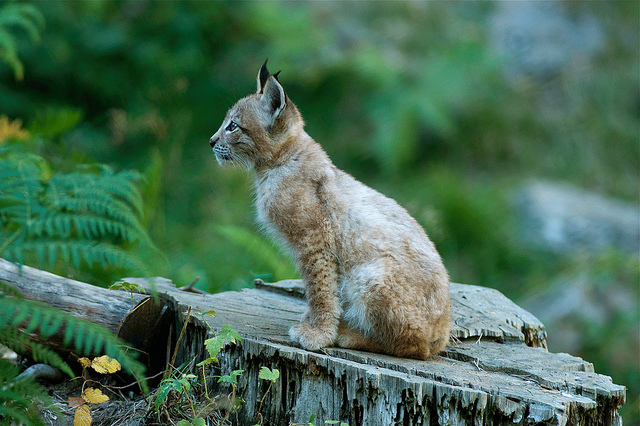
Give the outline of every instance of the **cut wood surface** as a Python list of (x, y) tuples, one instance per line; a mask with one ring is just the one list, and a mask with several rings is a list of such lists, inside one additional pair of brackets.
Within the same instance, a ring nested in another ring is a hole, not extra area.
[[(329, 420), (341, 420), (351, 425), (488, 424), (594, 425), (622, 424), (618, 412), (625, 399), (625, 388), (612, 383), (609, 377), (595, 373), (591, 363), (567, 354), (555, 354), (545, 351), (545, 328), (534, 316), (520, 308), (496, 290), (459, 284), (451, 284), (453, 325), (452, 344), (443, 352), (425, 362), (338, 348), (328, 348), (319, 352), (311, 352), (294, 346), (288, 337), (288, 328), (299, 320), (305, 308), (301, 281), (292, 280), (271, 284), (256, 282), (257, 288), (211, 295), (189, 293), (178, 290), (167, 280), (126, 279), (148, 287), (152, 281), (158, 291), (174, 298), (181, 319), (190, 306), (194, 313), (215, 310), (215, 318), (204, 317), (215, 332), (228, 323), (243, 336), (242, 343), (227, 347), (219, 357), (222, 374), (238, 369), (245, 369), (238, 386), (240, 395), (248, 404), (239, 412), (240, 420), (248, 424), (257, 418), (258, 403), (268, 384), (258, 378), (260, 367), (278, 368), (281, 376), (268, 394), (261, 412), (265, 425), (287, 425), (291, 422), (307, 422), (313, 413), (317, 425)], [(18, 281), (20, 292), (36, 299), (39, 292), (25, 289), (34, 280), (49, 288), (48, 292), (73, 297), (76, 287), (86, 287), (74, 311), (80, 313), (84, 303), (96, 308), (93, 294), (105, 301), (106, 293), (130, 307), (129, 294), (101, 289), (25, 267), (18, 270), (16, 266), (0, 260), (0, 278), (12, 284)], [(194, 331), (191, 341), (202, 341), (205, 335), (193, 317)], [(190, 346), (194, 360), (203, 355), (201, 343)], [(107, 308), (98, 318), (109, 316)], [(46, 295), (52, 301), (56, 296)]]

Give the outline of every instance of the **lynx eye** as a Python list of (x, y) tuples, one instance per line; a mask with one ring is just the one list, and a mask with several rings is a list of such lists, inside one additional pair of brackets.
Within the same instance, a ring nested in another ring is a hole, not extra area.
[(230, 121), (230, 122), (226, 128), (224, 129), (228, 132), (233, 132), (239, 128), (238, 124), (234, 121)]

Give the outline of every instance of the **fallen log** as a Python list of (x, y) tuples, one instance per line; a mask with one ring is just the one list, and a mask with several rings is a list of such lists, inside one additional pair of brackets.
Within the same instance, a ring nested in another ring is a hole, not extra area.
[[(0, 280), (14, 287), (24, 298), (41, 302), (69, 313), (78, 318), (103, 326), (126, 341), (142, 355), (140, 360), (147, 365), (147, 376), (152, 377), (165, 369), (171, 357), (176, 341), (176, 332), (182, 325), (184, 317), (178, 314), (178, 305), (174, 298), (158, 293), (154, 299), (149, 295), (110, 290), (62, 277), (40, 270), (26, 266), (22, 266), (0, 259)], [(203, 342), (206, 334), (205, 330), (196, 331), (196, 327), (190, 327), (190, 334), (199, 335), (199, 339), (191, 342), (195, 347), (181, 345), (178, 349), (177, 361), (183, 362), (194, 357), (194, 350), (199, 354), (203, 351)], [(65, 355), (71, 353), (71, 348), (63, 346), (63, 332), (61, 331), (42, 341)], [(154, 280), (143, 280), (148, 289), (155, 288)], [(38, 341), (41, 337), (35, 333), (32, 338)], [(75, 362), (70, 366), (76, 366)]]
[[(153, 287), (168, 300), (175, 302), (175, 328), (184, 320), (186, 311), (203, 312), (213, 309), (216, 313), (213, 318), (205, 317), (208, 327), (192, 315), (181, 353), (196, 362), (205, 357), (203, 342), (210, 327), (215, 333), (228, 323), (242, 335), (240, 344), (228, 347), (218, 356), (223, 374), (239, 369), (245, 370), (238, 383), (239, 394), (248, 404), (238, 415), (242, 424), (252, 424), (258, 416), (259, 399), (264, 395), (267, 384), (258, 378), (260, 367), (278, 368), (280, 377), (267, 396), (261, 414), (265, 425), (287, 425), (291, 422), (305, 423), (313, 413), (317, 425), (327, 420), (340, 420), (353, 425), (486, 424), (544, 425), (621, 424), (618, 410), (625, 402), (625, 388), (612, 383), (609, 377), (594, 373), (593, 364), (567, 354), (547, 353), (544, 326), (531, 314), (520, 308), (496, 290), (452, 283), (452, 344), (443, 353), (426, 361), (418, 361), (365, 352), (335, 348), (312, 352), (294, 346), (288, 337), (288, 328), (298, 320), (305, 308), (304, 291), (300, 281), (293, 280), (272, 284), (256, 281), (256, 288), (210, 295), (181, 292), (166, 280), (126, 279), (149, 289)], [(65, 310), (113, 325), (121, 323), (131, 310), (129, 295), (123, 292), (112, 292), (0, 260), (0, 278), (16, 287), (27, 297), (48, 301)], [(114, 299), (106, 306), (99, 302), (108, 296)], [(72, 307), (75, 292), (81, 296)], [(128, 303), (129, 308), (113, 308)], [(44, 297), (39, 287), (46, 287)]]

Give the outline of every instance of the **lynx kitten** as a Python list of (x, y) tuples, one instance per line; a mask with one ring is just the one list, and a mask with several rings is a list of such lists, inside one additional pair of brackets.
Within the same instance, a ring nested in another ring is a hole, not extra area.
[(321, 147), (305, 132), (303, 119), (297, 108), (289, 99), (277, 77), (268, 72), (265, 61), (257, 75), (257, 92), (238, 101), (228, 112), (220, 128), (209, 140), (219, 165), (240, 164), (254, 171), (257, 214), (259, 222), (290, 249), (305, 284), (308, 309), (301, 322), (290, 328), (289, 337), (307, 349), (314, 350), (333, 345), (420, 359), (425, 359), (448, 345), (450, 329), (450, 303), (448, 274), (434, 246), (418, 223), (397, 203), (356, 180), (348, 174), (336, 168)]

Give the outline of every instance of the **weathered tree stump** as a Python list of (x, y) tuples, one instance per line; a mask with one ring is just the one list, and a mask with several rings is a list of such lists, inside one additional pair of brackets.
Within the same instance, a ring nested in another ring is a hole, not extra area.
[[(418, 361), (365, 352), (335, 348), (312, 352), (294, 346), (288, 337), (288, 328), (299, 320), (305, 308), (301, 283), (293, 280), (272, 284), (256, 283), (256, 288), (210, 295), (201, 295), (179, 291), (168, 280), (156, 279), (154, 283), (158, 291), (176, 299), (178, 315), (182, 318), (190, 305), (193, 312), (216, 311), (215, 318), (204, 317), (214, 331), (228, 324), (242, 335), (242, 342), (226, 348), (219, 358), (223, 374), (238, 369), (246, 370), (239, 380), (239, 394), (247, 403), (238, 415), (243, 424), (253, 424), (258, 416), (259, 400), (267, 390), (267, 383), (257, 377), (261, 366), (280, 370), (280, 377), (267, 396), (261, 412), (265, 425), (288, 425), (292, 422), (307, 422), (313, 413), (316, 425), (328, 420), (346, 421), (351, 425), (456, 425), (460, 424), (569, 425), (621, 425), (618, 410), (625, 402), (625, 388), (612, 383), (611, 378), (594, 373), (593, 364), (567, 354), (555, 354), (545, 351), (545, 329), (538, 320), (495, 290), (475, 286), (452, 284), (453, 343), (444, 352), (426, 361)], [(204, 356), (202, 343), (204, 330), (193, 317), (193, 331), (184, 344), (196, 362)], [(52, 276), (48, 278), (61, 291), (78, 282)], [(23, 286), (28, 285), (27, 275), (37, 270), (23, 267), (20, 273)], [(10, 274), (1, 271), (8, 266), (0, 262), (0, 280)], [(148, 287), (150, 281), (126, 279)], [(123, 292), (121, 300), (126, 301), (130, 296)]]

